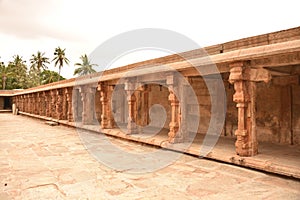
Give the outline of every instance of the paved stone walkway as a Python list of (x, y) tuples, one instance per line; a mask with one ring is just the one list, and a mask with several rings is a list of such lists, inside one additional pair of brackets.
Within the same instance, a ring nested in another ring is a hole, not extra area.
[[(85, 147), (75, 129), (62, 126), (49, 126), (42, 121), (26, 117), (2, 113), (0, 117), (0, 199), (133, 199), (242, 199), (300, 199), (300, 181), (276, 176), (234, 166), (197, 158), (187, 155), (183, 155), (168, 166), (150, 173), (137, 173), (130, 168), (121, 170), (109, 168), (95, 159), (96, 155), (92, 155), (84, 148), (89, 147), (92, 152), (101, 153), (107, 146), (101, 146), (98, 139), (105, 136), (82, 132), (80, 134), (90, 134), (89, 140)], [(110, 142), (121, 150), (142, 155), (160, 150), (155, 148), (114, 138), (108, 138)], [(127, 160), (129, 164), (135, 161), (131, 158)], [(120, 162), (116, 157), (115, 163)], [(107, 155), (111, 153), (109, 147)], [(149, 166), (154, 163), (149, 162)]]

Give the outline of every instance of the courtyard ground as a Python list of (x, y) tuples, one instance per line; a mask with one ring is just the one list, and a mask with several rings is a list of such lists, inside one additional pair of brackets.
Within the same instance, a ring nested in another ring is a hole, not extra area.
[[(147, 173), (136, 173), (136, 171), (112, 169), (99, 161), (86, 148), (96, 147), (106, 152), (97, 139), (106, 136), (81, 130), (79, 134), (75, 128), (61, 126), (48, 126), (44, 121), (22, 116), (16, 116), (9, 113), (0, 113), (0, 199), (133, 199), (243, 199), (300, 199), (300, 179), (292, 179), (218, 162), (178, 153), (179, 157), (167, 166)], [(139, 143), (108, 137), (109, 141), (123, 151), (127, 151), (146, 155), (150, 152), (157, 151), (161, 149)], [(94, 139), (89, 140), (89, 145), (84, 145), (79, 135), (88, 134)], [(127, 159), (129, 163), (134, 160)], [(118, 163), (118, 159), (112, 161)]]

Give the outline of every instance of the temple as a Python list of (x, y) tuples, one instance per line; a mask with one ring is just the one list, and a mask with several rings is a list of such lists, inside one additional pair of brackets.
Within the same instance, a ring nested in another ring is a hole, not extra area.
[[(62, 81), (29, 89), (10, 92), (0, 91), (0, 109), (5, 109), (12, 106), (14, 112), (64, 124), (88, 129), (113, 135), (112, 131), (119, 131), (115, 135), (139, 141), (152, 140), (138, 136), (159, 129), (159, 135), (167, 139), (162, 146), (169, 147), (190, 142), (191, 138), (203, 138), (209, 131), (213, 136), (214, 127), (221, 123), (221, 129), (215, 131), (217, 136), (236, 142), (232, 146), (239, 157), (251, 157), (264, 153), (260, 151), (260, 143), (267, 143), (278, 145), (296, 146), (300, 144), (300, 27), (290, 29), (247, 38), (216, 45), (128, 65), (123, 67), (112, 69), (86, 76)], [(216, 70), (210, 70), (213, 66)], [(213, 111), (214, 106), (217, 112)]]

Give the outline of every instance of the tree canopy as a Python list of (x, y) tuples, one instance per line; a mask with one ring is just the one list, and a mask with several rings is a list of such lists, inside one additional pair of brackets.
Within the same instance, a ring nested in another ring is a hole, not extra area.
[(97, 72), (93, 69), (93, 66), (97, 66), (97, 64), (91, 64), (86, 54), (85, 54), (80, 57), (81, 61), (81, 63), (75, 63), (75, 66), (79, 66), (79, 68), (75, 69), (74, 74), (74, 75), (78, 75), (81, 76)]
[(57, 66), (58, 64), (59, 70), (58, 74), (60, 75), (61, 73), (61, 68), (63, 67), (64, 63), (67, 64), (69, 64), (69, 60), (68, 59), (65, 55), (65, 50), (67, 49), (61, 49), (60, 47), (56, 47), (58, 48), (55, 48), (54, 54), (55, 56), (52, 61), (55, 61), (55, 66)]
[(0, 62), (0, 89), (4, 90), (7, 89), (25, 89), (37, 86), (42, 84), (46, 84), (66, 79), (61, 76), (56, 72), (48, 70), (46, 64), (49, 64), (49, 58), (45, 57), (44, 54), (38, 51), (36, 55), (33, 54), (30, 60), (30, 66), (29, 69), (22, 57), (18, 55), (13, 55), (11, 62), (10, 60), (6, 66), (4, 62)]

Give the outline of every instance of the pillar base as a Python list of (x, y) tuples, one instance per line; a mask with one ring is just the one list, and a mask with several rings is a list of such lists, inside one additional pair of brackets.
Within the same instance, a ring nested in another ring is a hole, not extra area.
[(254, 156), (258, 154), (258, 145), (259, 144), (250, 142), (246, 144), (239, 141), (236, 141), (235, 143), (236, 151), (237, 155), (241, 156), (246, 157)]
[(174, 144), (179, 143), (183, 143), (184, 141), (184, 139), (182, 138), (170, 138), (168, 139), (169, 143)]
[(133, 129), (131, 130), (127, 130), (127, 133), (125, 134), (129, 135), (138, 134), (139, 133), (137, 129)]

